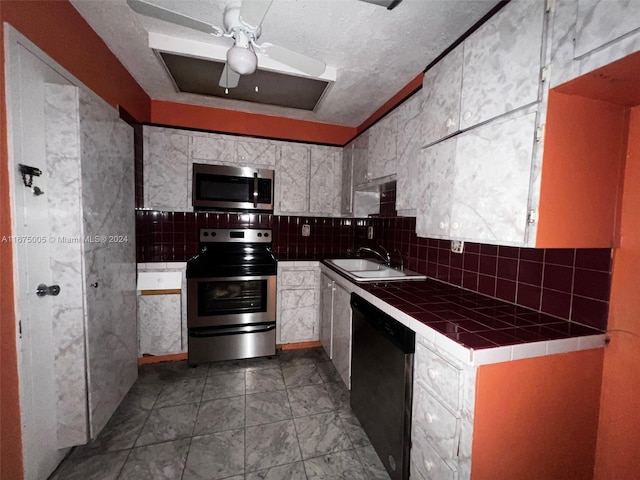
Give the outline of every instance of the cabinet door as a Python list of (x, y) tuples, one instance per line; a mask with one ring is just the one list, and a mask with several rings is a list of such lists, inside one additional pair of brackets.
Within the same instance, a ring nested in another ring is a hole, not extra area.
[(493, 122), (460, 135), (457, 140), (455, 170), (455, 183), (452, 201), (450, 232), (451, 237), (475, 241), (503, 242), (523, 244), (525, 238), (533, 146), (535, 140), (536, 112), (497, 122)]
[(578, 0), (574, 57), (578, 58), (598, 48), (616, 40), (628, 33), (640, 28), (640, 3), (636, 0), (611, 1), (607, 0)]
[(463, 45), (461, 44), (452, 51), (424, 74), (422, 94), (424, 99), (423, 109), (424, 113), (422, 120), (422, 146), (429, 145), (457, 131), (460, 125), (460, 103), (462, 83)]
[(368, 130), (357, 137), (353, 142), (353, 184), (358, 185), (366, 182), (368, 178), (368, 162), (369, 140), (369, 136), (370, 130)]
[(320, 213), (326, 215), (338, 215), (340, 206), (340, 196), (342, 188), (341, 181), (341, 176), (342, 170), (339, 163), (338, 150), (336, 147), (329, 147), (312, 145), (310, 152), (310, 186), (309, 213)]
[(331, 360), (333, 357), (332, 346), (333, 300), (334, 282), (325, 275), (321, 275), (320, 306), (320, 339), (321, 343)]
[(182, 352), (181, 299), (180, 294), (169, 294), (165, 295), (142, 295), (138, 297), (138, 315), (139, 355), (141, 359), (145, 354), (158, 355), (174, 354)]
[(545, 1), (516, 0), (511, 2), (496, 15), (468, 38), (464, 43), (464, 56), (460, 129), (465, 129), (523, 106), (536, 102), (538, 97), (541, 62), (541, 52)]
[(420, 177), (419, 166), (420, 149), (422, 145), (421, 136), (421, 129), (423, 110), (423, 97), (419, 91), (398, 108), (398, 137), (397, 141), (398, 155), (396, 201), (396, 210), (414, 214), (417, 207), (418, 199), (417, 190)]
[(416, 232), (418, 236), (436, 238), (448, 238), (449, 232), (450, 214), (454, 183), (456, 152), (456, 138), (454, 137), (422, 150), (420, 161), (420, 174), (419, 197), (420, 201), (417, 208), (416, 225)]
[(280, 293), (280, 316), (279, 320), (280, 326), (280, 343), (289, 343), (318, 340), (317, 316), (318, 310), (318, 304), (316, 294), (316, 289), (302, 289), (300, 290), (282, 290)]
[(345, 289), (336, 284), (333, 294), (333, 329), (332, 333), (333, 341), (333, 363), (346, 386), (350, 389), (351, 357), (351, 318), (350, 295)]
[(354, 178), (353, 165), (353, 142), (351, 142), (343, 148), (342, 157), (341, 200), (340, 212), (344, 215), (349, 215), (353, 214), (353, 182)]
[(237, 163), (243, 166), (267, 166), (273, 168), (276, 163), (276, 145), (265, 142), (254, 142), (243, 140), (236, 141), (237, 151)]
[(149, 135), (149, 153), (145, 160), (143, 173), (144, 181), (144, 204), (145, 208), (168, 211), (187, 211), (191, 205), (191, 199), (188, 194), (188, 175), (189, 165), (188, 158), (189, 136), (173, 133), (151, 131)]
[(369, 132), (368, 166), (367, 175), (368, 180), (376, 179), (397, 173), (397, 111), (394, 111), (372, 126)]
[(279, 213), (303, 213), (308, 212), (309, 203), (309, 148), (305, 146), (289, 145), (282, 145), (276, 175), (276, 183), (275, 187), (278, 192), (278, 199)]

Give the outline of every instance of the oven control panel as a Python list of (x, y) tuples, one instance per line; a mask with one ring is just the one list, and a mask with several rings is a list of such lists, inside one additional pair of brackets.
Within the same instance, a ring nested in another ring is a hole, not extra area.
[(206, 228), (204, 229), (200, 229), (200, 243), (272, 243), (272, 229), (214, 229)]

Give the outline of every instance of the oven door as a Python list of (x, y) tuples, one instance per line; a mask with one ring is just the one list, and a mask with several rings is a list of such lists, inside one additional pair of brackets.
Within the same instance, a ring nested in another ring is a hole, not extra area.
[(270, 276), (249, 276), (227, 277), (193, 278), (187, 279), (187, 328), (213, 327), (275, 322), (276, 316), (276, 275)]

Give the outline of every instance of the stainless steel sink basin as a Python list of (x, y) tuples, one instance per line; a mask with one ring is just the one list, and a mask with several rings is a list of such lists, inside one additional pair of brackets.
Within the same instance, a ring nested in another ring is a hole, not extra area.
[(368, 259), (329, 259), (325, 262), (333, 266), (356, 282), (405, 281), (410, 280), (425, 280), (426, 276), (407, 270), (401, 270), (387, 266), (377, 261)]

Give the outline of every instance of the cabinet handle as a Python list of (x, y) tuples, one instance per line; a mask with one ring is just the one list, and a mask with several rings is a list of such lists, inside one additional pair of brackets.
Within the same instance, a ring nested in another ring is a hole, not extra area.
[(428, 422), (426, 423), (432, 424), (434, 420), (434, 418), (430, 413), (426, 413), (425, 416), (425, 420)]
[(445, 223), (441, 221), (438, 225), (439, 229), (444, 229), (445, 227)]
[(457, 222), (453, 222), (451, 225), (452, 230), (457, 230), (459, 228), (459, 224)]
[(463, 118), (464, 120), (468, 120), (470, 119), (472, 114), (471, 113), (470, 111), (466, 111), (465, 113), (464, 111)]
[(425, 459), (424, 463), (425, 469), (429, 472), (432, 470), (433, 466), (433, 462), (430, 461)]
[(453, 119), (449, 118), (448, 118), (445, 123), (445, 126), (448, 128), (450, 128), (454, 126), (454, 122)]
[(431, 368), (430, 367), (427, 371), (427, 373), (430, 379), (434, 381), (437, 376), (437, 371)]

